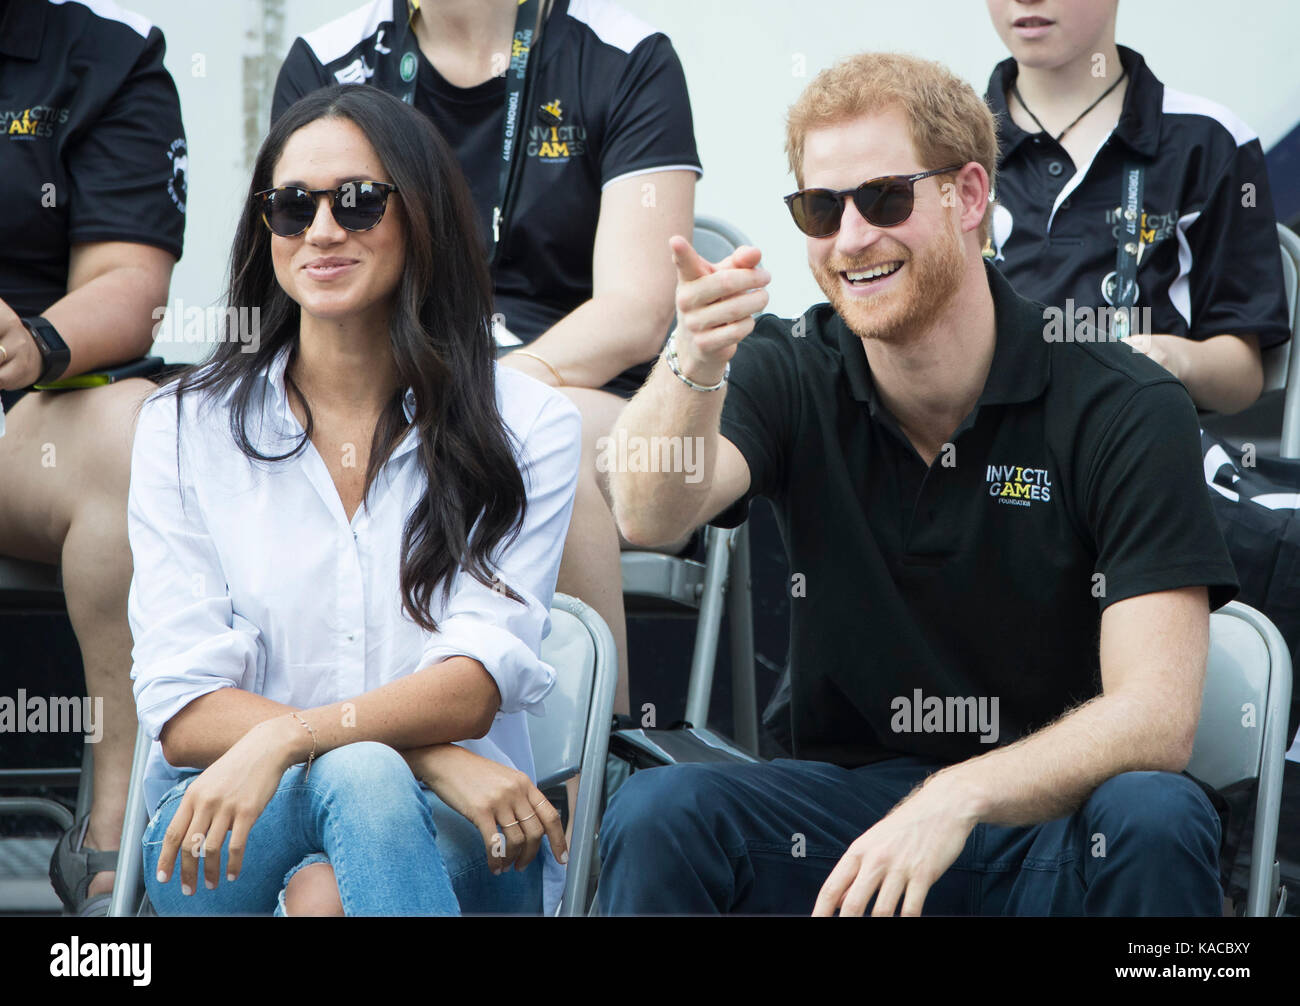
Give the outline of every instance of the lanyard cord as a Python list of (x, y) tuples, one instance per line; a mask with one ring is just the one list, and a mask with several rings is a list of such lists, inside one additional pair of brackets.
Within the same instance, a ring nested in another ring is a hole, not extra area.
[[(1080, 121), (1118, 87), (1126, 77), (1127, 71), (1123, 69), (1118, 78), (1078, 116), (1055, 137), (1057, 143)], [(1048, 133), (1047, 129), (1029, 108), (1020, 94), (1017, 83), (1013, 82), (1011, 89), (1013, 95), (1041, 132)]]
[[(510, 58), (506, 71), (506, 97), (505, 118), (498, 167), (497, 196), (493, 207), (491, 263), (495, 264), (500, 256), (511, 197), (516, 189), (523, 159), (517, 154), (536, 71), (529, 73), (530, 64), (538, 62), (533, 58), (540, 45), (542, 33), (551, 8), (551, 0), (518, 0), (515, 29), (512, 36)], [(402, 56), (403, 100), (414, 104), (415, 91), (416, 41), (411, 21), (420, 13), (419, 0), (407, 0), (408, 19), (407, 52)], [(405, 68), (408, 60), (412, 69), (408, 77)]]

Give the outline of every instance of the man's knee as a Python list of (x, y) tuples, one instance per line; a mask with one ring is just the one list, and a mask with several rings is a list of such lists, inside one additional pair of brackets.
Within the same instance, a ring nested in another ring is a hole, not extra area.
[(601, 828), (602, 856), (631, 841), (660, 845), (664, 836), (679, 835), (693, 827), (698, 827), (706, 820), (706, 808), (718, 809), (723, 795), (723, 768), (711, 764), (688, 763), (665, 766), (636, 772), (621, 786), (610, 801)]
[(285, 913), (290, 916), (307, 916), (318, 917), (340, 916), (344, 914), (336, 879), (332, 866), (328, 863), (313, 863), (294, 873), (285, 889)]
[(1089, 839), (1095, 843), (1099, 834), (1110, 848), (1118, 841), (1130, 846), (1129, 850), (1158, 860), (1172, 848), (1183, 849), (1216, 862), (1220, 838), (1220, 821), (1208, 798), (1198, 785), (1186, 776), (1169, 772), (1142, 771), (1122, 773), (1101, 784), (1086, 803), (1084, 810), (1092, 834)]

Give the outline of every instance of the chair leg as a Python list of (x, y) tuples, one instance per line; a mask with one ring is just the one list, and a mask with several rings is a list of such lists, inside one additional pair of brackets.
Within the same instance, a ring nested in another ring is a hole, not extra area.
[(688, 688), (685, 717), (695, 727), (707, 726), (723, 609), (730, 557), (730, 547), (735, 531), (709, 526), (706, 530), (706, 571), (700, 600), (698, 622)]
[(754, 636), (749, 528), (747, 522), (736, 529), (734, 536), (727, 595), (732, 679), (734, 739), (738, 746), (756, 756), (759, 752), (758, 733), (759, 726), (756, 693)]
[(76, 803), (75, 820), (80, 821), (89, 815), (93, 801), (93, 782), (94, 768), (93, 745), (83, 742), (83, 755)]
[(152, 742), (143, 727), (138, 727), (120, 843), (119, 859), (109, 910), (110, 917), (134, 916), (144, 895), (142, 842), (148, 816), (144, 792), (145, 768)]

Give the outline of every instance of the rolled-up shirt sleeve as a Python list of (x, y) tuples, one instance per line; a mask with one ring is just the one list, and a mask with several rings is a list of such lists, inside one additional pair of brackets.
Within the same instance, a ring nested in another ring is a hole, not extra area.
[(257, 692), (266, 664), (258, 628), (233, 611), (219, 554), (206, 527), (191, 483), (180, 473), (193, 470), (198, 458), (177, 451), (176, 397), (154, 395), (142, 408), (133, 445), (128, 505), (128, 531), (134, 566), (128, 601), (128, 617), (134, 641), (132, 679), (138, 717), (150, 737), (156, 740), (169, 719), (197, 697), (224, 687), (238, 687)]
[(555, 670), (539, 658), (540, 643), (550, 630), (549, 613), (572, 511), (581, 454), (581, 418), (575, 406), (558, 394), (549, 397), (516, 453), (527, 494), (526, 513), (519, 536), (501, 552), (496, 571), (501, 581), (523, 598), (523, 604), (461, 572), (457, 574), (437, 631), (428, 636), (418, 667), (423, 669), (457, 655), (478, 660), (497, 683), (501, 698), (500, 713), (542, 712), (541, 702), (555, 682)]

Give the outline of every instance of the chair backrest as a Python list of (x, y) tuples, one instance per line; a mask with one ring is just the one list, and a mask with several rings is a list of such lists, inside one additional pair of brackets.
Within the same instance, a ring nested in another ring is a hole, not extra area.
[(1278, 235), (1284, 261), (1283, 267), (1289, 318), (1293, 333), (1300, 328), (1300, 236), (1283, 224), (1278, 224)]
[(1241, 781), (1258, 778), (1263, 754), (1272, 664), (1267, 639), (1257, 626), (1234, 610), (1238, 605), (1229, 605), (1211, 616), (1210, 650), (1201, 716), (1195, 740), (1194, 753), (1188, 771), (1216, 788), (1223, 789)]
[(546, 716), (528, 719), (539, 789), (581, 772), (575, 804), (570, 810), (572, 832), (564, 893), (557, 913), (570, 917), (585, 914), (590, 881), (594, 869), (595, 845), (618, 671), (618, 659), (612, 632), (599, 614), (579, 599), (555, 593), (551, 609), (552, 631), (543, 642), (539, 654), (556, 669), (557, 681), (546, 701)]
[(593, 698), (593, 687), (596, 665), (596, 644), (591, 632), (578, 616), (562, 605), (551, 609), (551, 632), (541, 645), (540, 657), (556, 670), (556, 684), (545, 700), (546, 713), (545, 717), (529, 717), (528, 724), (539, 787), (545, 788), (576, 773), (581, 762), (588, 718)]
[[(1300, 327), (1300, 245), (1300, 237), (1284, 225), (1277, 224), (1281, 252), (1288, 321), (1293, 335)], [(1289, 362), (1294, 340), (1263, 352), (1264, 380), (1263, 391), (1268, 392), (1286, 387), (1290, 369)]]
[(724, 221), (706, 216), (696, 216), (692, 243), (699, 254), (710, 262), (716, 262), (726, 257), (739, 247), (750, 243), (743, 233)]
[[(1283, 273), (1292, 338), (1284, 346), (1276, 347), (1264, 354), (1265, 374), (1264, 391), (1285, 387), (1280, 453), (1283, 458), (1300, 458), (1300, 372), (1300, 361), (1294, 367), (1289, 364), (1296, 350), (1297, 335), (1300, 331), (1300, 237), (1284, 225), (1278, 224), (1278, 233), (1283, 262)], [(1279, 365), (1279, 359), (1287, 362)]]

